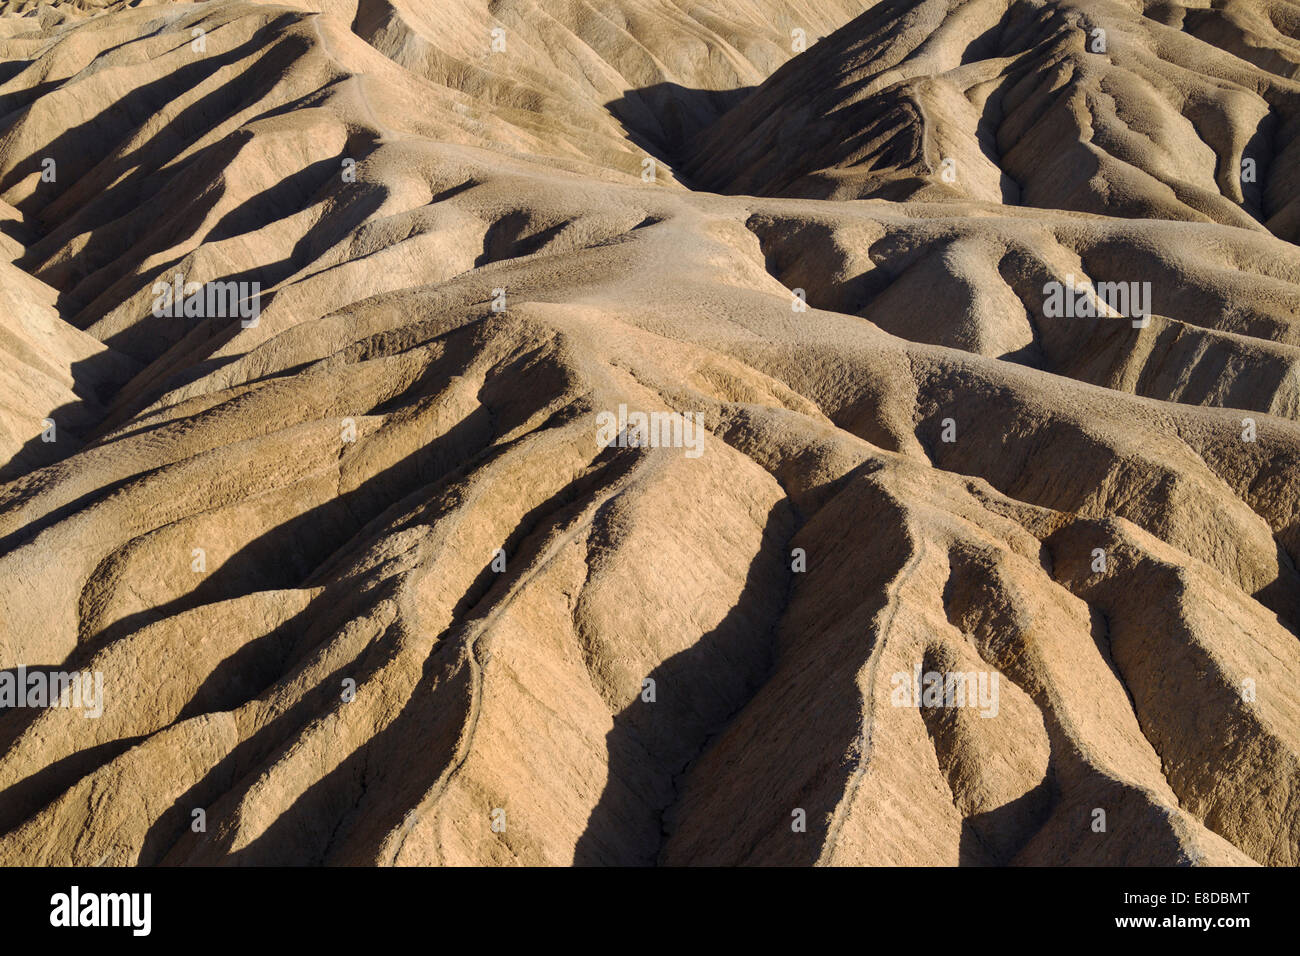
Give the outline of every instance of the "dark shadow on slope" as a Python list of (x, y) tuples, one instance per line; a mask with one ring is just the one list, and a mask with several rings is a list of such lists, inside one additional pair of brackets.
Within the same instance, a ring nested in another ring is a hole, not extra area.
[(998, 133), (1004, 117), (1003, 100), (1008, 89), (1014, 89), (1020, 78), (1020, 73), (1014, 71), (1002, 84), (988, 95), (978, 121), (975, 136), (982, 154), (999, 172), (1000, 199), (1003, 205), (1021, 206), (1022, 187), (1004, 168), (998, 144)]
[(102, 422), (107, 405), (118, 388), (138, 373), (140, 366), (133, 359), (107, 348), (86, 358), (72, 362), (69, 367), (72, 379), (72, 390), (81, 400), (66, 403), (48, 412), (44, 418), (54, 423), (53, 441), (46, 441), (44, 431), (36, 434), (0, 466), (0, 483), (9, 481), (67, 458), (84, 448), (86, 437)]
[(682, 171), (691, 159), (685, 153), (687, 145), (692, 139), (747, 97), (756, 87), (746, 87), (722, 91), (692, 89), (673, 82), (664, 82), (627, 92), (622, 96), (605, 104), (606, 109), (622, 124), (632, 142), (651, 156), (669, 167), (677, 181), (689, 187)]
[[(351, 492), (332, 499), (269, 530), (236, 552), (190, 591), (162, 605), (128, 615), (80, 643), (57, 670), (83, 670), (98, 651), (148, 625), (199, 606), (263, 591), (301, 587), (316, 568), (403, 498), (437, 481), (454, 467), (470, 467), (483, 454), (491, 437), (490, 413), (483, 408)], [(138, 740), (110, 742), (69, 756), (0, 794), (11, 813), (0, 818), (0, 833), (6, 820), (14, 826), (85, 775), (99, 768)], [(261, 639), (255, 640), (216, 670), (227, 675), (237, 658), (242, 668), (255, 659), (261, 662), (252, 673), (240, 672), (244, 684), (266, 686), (293, 651), (301, 652), (299, 617)], [(230, 685), (214, 686), (214, 671), (185, 706), (179, 719), (205, 711), (205, 703), (224, 710), (238, 705)], [(28, 708), (0, 716), (0, 741), (11, 745), (40, 711)], [(67, 507), (74, 513), (80, 507), (75, 502)]]
[[(194, 319), (147, 315), (123, 331), (107, 338), (107, 344), (128, 353), (133, 349), (148, 366), (122, 387), (96, 436), (117, 427), (162, 396), (236, 360), (239, 356), (212, 356), (243, 330), (240, 317)], [(209, 284), (224, 283), (259, 283), (259, 311), (265, 311), (275, 298), (271, 288), (303, 268), (325, 247), (359, 226), (382, 205), (387, 191), (373, 186), (333, 216), (325, 218), (308, 230), (284, 259), (211, 280)], [(160, 282), (167, 277), (164, 273), (158, 273)]]
[(75, 752), (19, 780), (0, 793), (0, 834), (7, 833), (19, 826), (87, 774), (110, 762), (144, 740), (144, 736), (110, 741)]
[[(377, 853), (390, 835), (410, 832), (416, 822), (418, 807), (455, 757), (457, 743), (467, 714), (471, 689), (464, 653), (465, 623), (481, 616), (480, 606), (504, 595), (530, 572), (551, 531), (571, 520), (600, 488), (618, 480), (636, 463), (636, 455), (603, 452), (604, 466), (565, 487), (525, 515), (502, 544), (510, 555), (507, 572), (497, 573), (486, 568), (458, 603), (447, 635), (435, 645), (424, 664), (422, 675), (395, 719), (304, 792), (252, 842), (232, 853), (221, 851), (223, 862), (259, 864), (290, 861), (298, 865), (361, 862), (355, 856)], [(168, 825), (155, 825), (161, 842), (165, 831), (175, 833), (184, 825), (188, 809), (214, 800), (217, 788), (210, 785), (202, 803), (195, 803), (198, 793), (189, 794), (170, 811)], [(360, 661), (334, 677), (352, 676), (364, 694), (366, 677), (387, 660), (390, 652), (378, 646), (371, 661)], [(315, 691), (316, 708), (297, 707), (298, 719), (281, 727), (280, 740), (315, 716), (319, 708), (336, 706), (335, 697)], [(181, 854), (202, 838), (180, 832), (182, 840), (169, 862), (182, 862)], [(247, 757), (254, 751), (246, 747), (240, 761), (240, 778), (259, 769)], [(155, 856), (160, 841), (150, 849)], [(236, 783), (232, 779), (220, 792)], [(261, 752), (271, 755), (264, 743)]]
[[(213, 766), (152, 823), (142, 841), (138, 864), (147, 866), (160, 865), (173, 850), (179, 856), (195, 850), (197, 844), (215, 837), (215, 833), (197, 833), (192, 830), (194, 809), (209, 810), (242, 779), (274, 755), (286, 741), (339, 699), (344, 678), (353, 678), (360, 684), (373, 667), (372, 654), (381, 659), (391, 646), (388, 631), (364, 645), (357, 656), (336, 668), (298, 701), (237, 745), (228, 755)], [(300, 642), (315, 646), (354, 615), (358, 616), (373, 608), (375, 602), (392, 597), (392, 586), (386, 585), (360, 595), (344, 591), (323, 593), (301, 616), (315, 615), (307, 632), (316, 641)], [(299, 668), (295, 667), (280, 679), (287, 680), (297, 675)], [(285, 864), (298, 858), (288, 855), (277, 862)], [(170, 863), (183, 863), (184, 859), (171, 859)]]
[(340, 173), (343, 158), (354, 154), (346, 148), (343, 153), (314, 162), (294, 172), (263, 191), (251, 197), (224, 215), (204, 237), (204, 242), (216, 242), (257, 231), (272, 223), (288, 217), (313, 205), (317, 199)]
[(47, 413), (41, 424), (47, 421), (54, 422), (54, 441), (48, 441), (43, 437), (44, 431), (35, 435), (0, 465), (0, 483), (6, 483), (71, 456), (84, 447), (82, 431), (87, 422), (93, 422), (101, 412), (91, 412), (85, 402), (73, 402), (62, 405)]
[(223, 561), (217, 569), (207, 574), (196, 587), (168, 603), (122, 617), (82, 643), (83, 653), (93, 652), (149, 624), (199, 606), (253, 592), (298, 587), (322, 563), (351, 539), (374, 517), (415, 487), (436, 480), (444, 470), (476, 457), (491, 441), (490, 412), (480, 407), (464, 420), (351, 492), (346, 492), (271, 528)]
[(1036, 786), (1019, 797), (993, 810), (973, 814), (963, 819), (958, 850), (959, 866), (1007, 866), (1046, 822), (1055, 808), (1057, 796), (1055, 783), (1049, 766), (1048, 775)]
[(750, 564), (740, 599), (717, 626), (684, 650), (668, 658), (645, 676), (654, 681), (655, 702), (647, 702), (639, 695), (613, 718), (614, 726), (607, 735), (608, 775), (604, 789), (575, 848), (574, 865), (654, 865), (665, 837), (664, 815), (677, 800), (679, 782), (695, 761), (763, 686), (777, 662), (776, 629), (787, 603), (783, 600), (773, 606), (772, 593), (788, 593), (792, 574), (785, 559), (788, 541), (781, 529), (792, 530), (781, 511), (788, 506), (783, 500), (770, 510), (763, 531), (763, 543)]
[[(283, 14), (259, 29), (241, 45), (223, 53), (203, 56), (163, 77), (134, 89), (110, 109), (75, 127), (68, 129), (0, 178), (0, 192), (6, 191), (27, 176), (40, 171), (42, 157), (55, 157), (61, 170), (69, 166), (74, 172), (69, 176), (61, 172), (54, 189), (39, 198), (45, 204), (60, 196), (100, 162), (95, 153), (87, 150), (86, 143), (116, 145), (132, 135), (176, 97), (179, 91), (195, 87), (225, 67), (237, 62), (278, 39), (281, 31), (305, 15), (296, 12)], [(149, 158), (149, 150), (161, 143), (166, 145), (170, 155), (180, 152), (196, 138), (211, 129), (211, 100), (197, 102), (121, 161), (138, 166), (161, 166), (164, 157)], [(197, 122), (190, 125), (195, 135), (181, 143), (168, 142), (187, 113), (195, 118), (206, 116), (207, 123)], [(228, 84), (222, 90), (229, 90), (235, 84)]]
[(514, 211), (493, 222), (486, 232), (483, 242), (484, 250), (475, 260), (473, 267), (477, 268), (499, 261), (527, 256), (537, 252), (570, 225), (572, 221), (568, 219), (530, 234), (529, 229), (534, 219), (527, 211)]

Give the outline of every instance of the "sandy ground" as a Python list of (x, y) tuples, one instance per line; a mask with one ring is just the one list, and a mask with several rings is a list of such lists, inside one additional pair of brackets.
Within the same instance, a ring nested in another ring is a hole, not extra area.
[[(1286, 0), (1202, 4), (1013, 0), (323, 0), (301, 3), (23, 3), (0, 4), (0, 864), (1300, 864), (1300, 6)], [(70, 673), (85, 675), (81, 703), (41, 691)]]

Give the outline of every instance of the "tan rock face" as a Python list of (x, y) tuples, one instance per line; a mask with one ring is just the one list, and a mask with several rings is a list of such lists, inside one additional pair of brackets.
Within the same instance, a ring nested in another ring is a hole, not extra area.
[(0, 864), (1229, 864), (1300, 865), (1300, 181), (1300, 17), (1282, 0), (1207, 6), (1041, 0), (709, 0), (576, 4), (537, 0), (308, 0), (302, 3), (0, 3)]

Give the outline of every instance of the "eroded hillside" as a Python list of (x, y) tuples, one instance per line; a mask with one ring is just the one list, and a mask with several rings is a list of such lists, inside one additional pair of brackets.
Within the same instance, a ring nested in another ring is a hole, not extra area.
[[(975, 0), (621, 0), (595, 5), (544, 0), (328, 0), (318, 3), (0, 4), (0, 302), (0, 674), (100, 674), (103, 707), (13, 706), (0, 715), (0, 862), (8, 864), (1300, 864), (1300, 255), (1300, 5), (1282, 0), (1205, 4)], [(996, 695), (967, 708), (899, 698), (915, 674), (976, 674)], [(600, 426), (655, 411), (677, 441), (601, 440)]]

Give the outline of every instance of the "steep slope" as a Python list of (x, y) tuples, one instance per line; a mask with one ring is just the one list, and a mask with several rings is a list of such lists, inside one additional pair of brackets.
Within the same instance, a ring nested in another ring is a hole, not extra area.
[[(1267, 1), (1202, 10), (1101, 5), (1115, 58), (1088, 66), (1079, 11), (1067, 3), (616, 3), (607, 14), (580, 3), (459, 1), (442, 6), (366, 3), (115, 5), (0, 16), (0, 198), (11, 207), (4, 295), (13, 302), (0, 360), (10, 461), (0, 486), (0, 673), (54, 670), (102, 675), (102, 715), (69, 705), (0, 711), (0, 862), (38, 864), (1297, 864), (1300, 860), (1300, 574), (1300, 270), (1286, 203), (1295, 18)], [(1256, 192), (1233, 195), (1224, 179), (1266, 114), (1278, 117)], [(918, 673), (967, 674), (984, 693), (967, 706), (936, 705), (906, 693)], [(222, 310), (158, 308), (179, 287), (232, 290)], [(1104, 283), (1146, 283), (1143, 310), (1096, 299)], [(60, 429), (39, 460), (16, 453), (49, 417)], [(661, 413), (654, 442), (629, 430), (629, 412)], [(956, 183), (943, 183), (931, 161), (959, 148)], [(794, 57), (794, 28), (828, 38)], [(1052, 283), (1069, 290), (1068, 313), (1050, 303)], [(1086, 103), (1111, 103), (1085, 128)]]
[(1230, 4), (1211, 11), (1164, 3), (931, 0), (886, 0), (834, 33), (812, 55), (791, 61), (702, 134), (691, 147), (687, 171), (702, 189), (814, 198), (973, 199), (1118, 216), (1209, 222), (1271, 231), (1291, 241), (1297, 237), (1296, 172), (1300, 148), (1300, 53), (1294, 3)]

